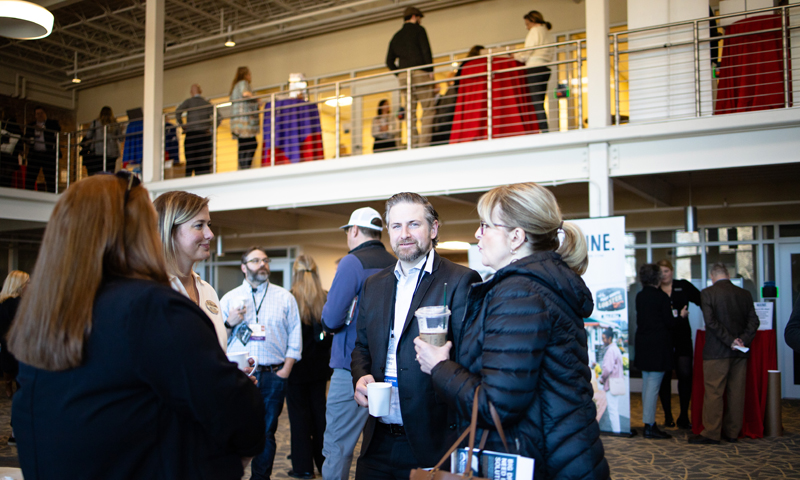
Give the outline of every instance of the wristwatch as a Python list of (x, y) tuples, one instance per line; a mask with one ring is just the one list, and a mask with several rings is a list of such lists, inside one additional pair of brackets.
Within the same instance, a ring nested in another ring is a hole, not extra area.
[(232, 325), (231, 326), (227, 320), (225, 321), (224, 322), (224, 326), (229, 329), (233, 329), (234, 327)]

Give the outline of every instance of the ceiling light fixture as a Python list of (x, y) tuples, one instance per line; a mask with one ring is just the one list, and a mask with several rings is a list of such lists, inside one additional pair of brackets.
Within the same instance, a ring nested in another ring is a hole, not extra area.
[(236, 43), (233, 39), (232, 32), (232, 27), (230, 24), (228, 27), (228, 34), (225, 44), (224, 42), (225, 47), (233, 47), (237, 44)]
[(76, 50), (74, 53), (74, 74), (72, 79), (72, 83), (77, 84), (81, 83), (81, 79), (78, 76), (78, 53)]
[(23, 40), (32, 40), (47, 37), (52, 31), (54, 20), (52, 13), (42, 6), (22, 0), (0, 0), (0, 36)]
[(437, 249), (443, 250), (460, 251), (468, 251), (470, 248), (470, 244), (466, 242), (458, 241), (445, 241), (447, 242), (442, 242), (437, 245)]
[[(349, 96), (340, 96), (338, 100), (339, 106), (349, 106), (353, 103), (353, 98)], [(337, 103), (336, 98), (330, 98), (323, 103), (328, 106), (336, 108)]]

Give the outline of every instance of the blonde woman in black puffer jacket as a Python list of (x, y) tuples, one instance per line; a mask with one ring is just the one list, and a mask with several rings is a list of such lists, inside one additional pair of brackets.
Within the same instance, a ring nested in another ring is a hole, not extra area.
[[(484, 264), (498, 270), (490, 280), (473, 286), (469, 293), (461, 338), (456, 340), (455, 361), (449, 360), (450, 344), (437, 348), (415, 339), (422, 372), (431, 373), (435, 389), (457, 413), (462, 430), (468, 425), (475, 390), (479, 384), (479, 427), (491, 430), (487, 449), (498, 451), (505, 450), (491, 420), (489, 401), (495, 406), (505, 430), (511, 452), (535, 458), (535, 479), (605, 479), (610, 475), (599, 433), (588, 364), (587, 339), (582, 320), (593, 311), (592, 295), (580, 276), (586, 269), (588, 261), (585, 239), (577, 225), (563, 222), (555, 198), (549, 190), (534, 183), (524, 183), (495, 188), (482, 197), (478, 206), (482, 224), (476, 233)], [(562, 230), (564, 241), (558, 240)]]

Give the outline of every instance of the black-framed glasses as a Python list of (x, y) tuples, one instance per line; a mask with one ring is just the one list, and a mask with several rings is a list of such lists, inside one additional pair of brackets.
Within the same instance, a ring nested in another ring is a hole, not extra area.
[(268, 265), (272, 262), (270, 258), (254, 258), (243, 262), (245, 263), (253, 266), (257, 266), (262, 264), (267, 265)]
[[(479, 230), (482, 237), (485, 233), (485, 229), (487, 228), (491, 228), (491, 227), (487, 222), (481, 221), (480, 222)], [(514, 227), (506, 225), (498, 224), (494, 223), (494, 227), (501, 227), (513, 229)]]

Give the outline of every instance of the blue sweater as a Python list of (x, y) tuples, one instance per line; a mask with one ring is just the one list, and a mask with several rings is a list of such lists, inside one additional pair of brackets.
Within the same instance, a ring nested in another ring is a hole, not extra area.
[(379, 240), (371, 240), (363, 243), (351, 251), (340, 261), (322, 313), (322, 320), (326, 331), (334, 333), (331, 354), (330, 367), (350, 370), (351, 354), (354, 348), (357, 334), (356, 321), (358, 314), (358, 301), (352, 316), (353, 321), (347, 324), (349, 311), (354, 299), (361, 294), (365, 280), (370, 276), (395, 263), (396, 259), (388, 252)]

